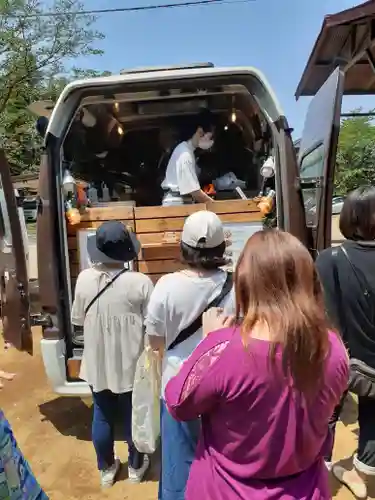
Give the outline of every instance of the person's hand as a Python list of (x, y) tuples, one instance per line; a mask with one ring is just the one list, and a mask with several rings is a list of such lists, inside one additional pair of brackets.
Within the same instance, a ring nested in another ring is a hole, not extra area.
[(3, 387), (3, 385), (2, 380), (11, 381), (14, 379), (15, 375), (14, 373), (4, 372), (6, 371), (0, 370), (0, 389), (4, 388)]
[(202, 325), (203, 337), (206, 337), (209, 333), (225, 328), (233, 326), (235, 322), (235, 316), (229, 315), (224, 314), (223, 309), (219, 308), (212, 308), (203, 314), (202, 321)]

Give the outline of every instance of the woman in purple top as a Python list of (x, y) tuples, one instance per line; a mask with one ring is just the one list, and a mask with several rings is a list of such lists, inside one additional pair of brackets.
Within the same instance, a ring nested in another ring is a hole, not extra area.
[(330, 417), (348, 383), (348, 358), (341, 340), (334, 332), (330, 332), (326, 321), (321, 289), (313, 261), (305, 247), (291, 235), (280, 231), (269, 230), (257, 233), (250, 238), (239, 260), (235, 275), (237, 317), (243, 317), (241, 326), (230, 326), (228, 319), (221, 316), (218, 310), (209, 311), (204, 319), (203, 331), (205, 337), (178, 373), (166, 387), (166, 403), (171, 414), (178, 420), (186, 421), (201, 417), (202, 430), (195, 460), (191, 468), (186, 494), (186, 500), (240, 500), (326, 500), (331, 498), (328, 482), (328, 475), (323, 458), (331, 443), (328, 427)]

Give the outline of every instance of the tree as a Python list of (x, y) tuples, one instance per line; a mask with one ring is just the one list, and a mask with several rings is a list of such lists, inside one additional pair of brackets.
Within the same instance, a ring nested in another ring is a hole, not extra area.
[[(83, 4), (78, 0), (55, 0), (48, 9), (41, 0), (0, 0), (0, 135), (9, 160), (13, 168), (13, 173), (19, 173), (26, 170), (31, 170), (36, 166), (35, 147), (39, 144), (35, 131), (35, 118), (27, 110), (27, 106), (37, 99), (55, 99), (63, 87), (79, 70), (66, 71), (65, 64), (79, 56), (99, 55), (103, 52), (95, 48), (95, 42), (104, 36), (93, 28), (95, 17), (76, 13), (83, 11)], [(52, 12), (58, 12), (60, 16), (47, 16)]]
[[(346, 118), (342, 120), (340, 132), (339, 143), (336, 165), (335, 192), (344, 195), (348, 192), (362, 185), (375, 184), (375, 128), (373, 118), (368, 116), (359, 116)], [(353, 112), (362, 112), (358, 109)]]

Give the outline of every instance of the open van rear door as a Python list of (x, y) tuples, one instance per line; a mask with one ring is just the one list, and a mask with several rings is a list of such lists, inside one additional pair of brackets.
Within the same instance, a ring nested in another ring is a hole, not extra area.
[(313, 250), (317, 253), (330, 245), (331, 240), (332, 199), (336, 156), (340, 125), (340, 118), (342, 99), (344, 87), (344, 74), (338, 67), (326, 81), (312, 100), (308, 109), (301, 141), (298, 159), (301, 186), (306, 214), (306, 222), (312, 233)]
[(13, 187), (9, 165), (6, 159), (4, 152), (0, 149), (0, 189), (1, 193), (0, 202), (0, 269), (1, 291), (1, 311), (4, 340), (10, 343), (18, 349), (32, 354), (33, 347), (30, 316), (29, 283), (25, 248), (18, 208), (18, 202)]

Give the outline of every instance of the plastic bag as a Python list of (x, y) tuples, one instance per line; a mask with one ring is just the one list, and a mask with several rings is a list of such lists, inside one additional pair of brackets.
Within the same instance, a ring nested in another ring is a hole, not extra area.
[(236, 176), (233, 172), (229, 172), (214, 180), (214, 184), (215, 188), (219, 191), (232, 190), (236, 188), (237, 187), (244, 189), (246, 188), (246, 182), (239, 179)]
[(160, 434), (160, 408), (161, 386), (161, 379), (160, 358), (147, 346), (141, 355), (137, 363), (134, 382), (132, 401), (132, 435), (133, 443), (139, 452), (144, 453), (151, 454), (155, 452), (159, 442)]

